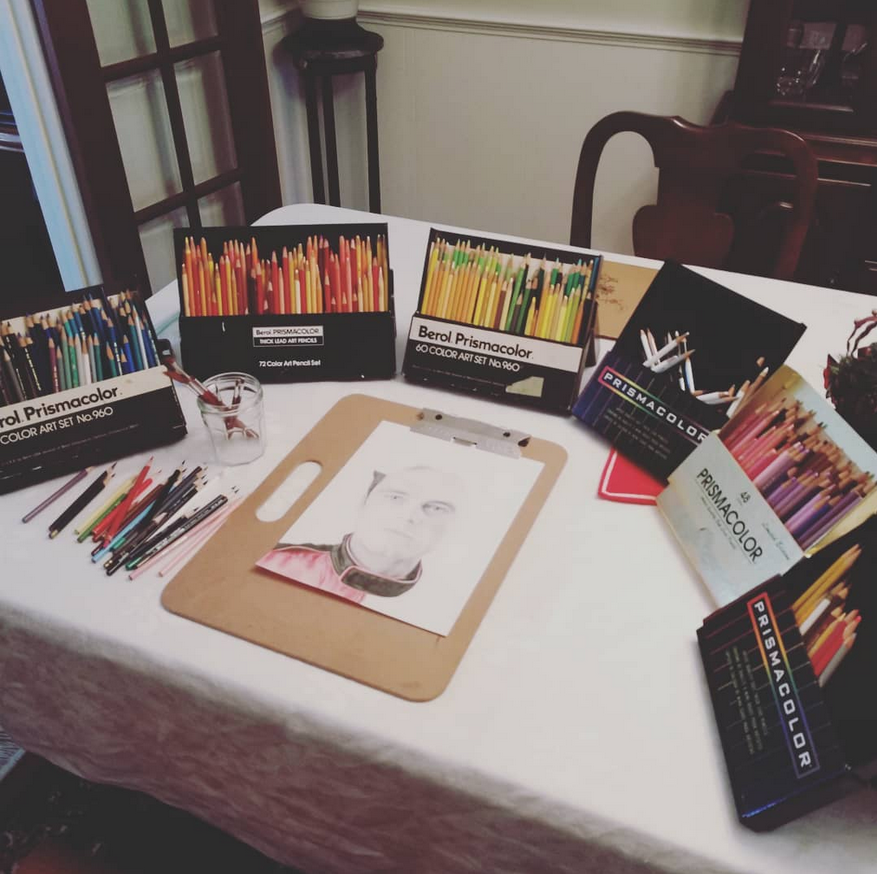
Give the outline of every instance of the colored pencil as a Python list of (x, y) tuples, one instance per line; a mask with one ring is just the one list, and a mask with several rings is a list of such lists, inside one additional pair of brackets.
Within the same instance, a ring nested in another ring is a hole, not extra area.
[(49, 537), (54, 538), (102, 491), (108, 481), (112, 478), (115, 467), (115, 463), (97, 477), (52, 523), (49, 527)]
[(25, 515), (22, 519), (22, 523), (27, 523), (46, 508), (85, 478), (90, 470), (90, 468), (85, 468), (74, 476)]
[[(290, 245), (260, 254), (254, 236), (248, 244), (242, 240), (226, 240), (221, 251), (216, 247), (212, 252), (204, 236), (198, 243), (192, 236), (184, 238), (183, 255), (179, 270), (182, 313), (188, 316), (224, 316), (278, 314), (304, 314), (388, 311), (389, 266), (387, 241), (383, 235), (347, 239), (342, 235), (334, 245), (324, 236), (310, 236), (304, 245)], [(440, 254), (437, 246), (429, 254), (430, 259), (437, 260)]]

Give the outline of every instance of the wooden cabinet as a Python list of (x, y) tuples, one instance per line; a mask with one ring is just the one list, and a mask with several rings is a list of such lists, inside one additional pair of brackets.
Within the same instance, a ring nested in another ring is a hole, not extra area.
[[(734, 90), (727, 95), (717, 111), (714, 121), (731, 119), (756, 126), (782, 127), (802, 135), (819, 159), (820, 185), (811, 229), (796, 277), (799, 281), (877, 294), (877, 67), (877, 4), (872, 0), (752, 0)], [(728, 205), (740, 219), (754, 215), (787, 187), (789, 169), (771, 155), (757, 157), (737, 188), (728, 193)]]

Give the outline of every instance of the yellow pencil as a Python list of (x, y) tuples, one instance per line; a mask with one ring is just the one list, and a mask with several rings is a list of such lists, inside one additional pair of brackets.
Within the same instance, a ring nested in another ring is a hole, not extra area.
[(484, 270), (484, 262), (485, 254), (482, 247), (480, 246), (474, 263), (467, 296), (467, 301), (462, 320), (469, 324), (473, 324), (478, 300), (478, 292), (483, 274)]
[(572, 297), (570, 302), (570, 306), (567, 316), (567, 323), (564, 335), (564, 342), (573, 342), (572, 338), (574, 330), (574, 326), (581, 306), (582, 296), (582, 290), (577, 288)]
[(221, 284), (221, 279), (219, 269), (216, 267), (214, 275), (214, 285), (217, 302), (217, 315), (221, 316), (226, 314), (224, 311), (224, 305)]
[(499, 274), (495, 273), (491, 279), (490, 290), (489, 296), (482, 324), (486, 327), (492, 327), (494, 323), (495, 319), (499, 295), (501, 292)]
[(473, 289), (477, 280), (478, 260), (480, 247), (472, 252), (467, 279), (461, 301), (461, 305), (457, 320), (468, 323), (471, 317), (473, 298)]
[(553, 320), (554, 324), (549, 338), (555, 341), (562, 340), (566, 322), (567, 312), (569, 305), (569, 298), (565, 296), (561, 293), (561, 299), (557, 308), (557, 312)]
[(485, 306), (489, 283), (489, 271), (493, 253), (492, 247), (487, 254), (485, 263), (481, 274), (477, 292), (475, 313), (471, 324), (480, 325)]
[(460, 314), (460, 320), (464, 322), (469, 322), (473, 308), (474, 295), (478, 280), (478, 262), (481, 255), (481, 248), (480, 246), (472, 252), (469, 273)]
[(477, 257), (474, 253), (467, 267), (466, 280), (461, 297), (460, 307), (458, 314), (458, 320), (462, 322), (467, 322), (471, 306), (473, 284), (477, 275)]
[(305, 295), (307, 310), (308, 313), (314, 313), (312, 285), (312, 277), (309, 263), (308, 265), (306, 263), (304, 272), (305, 274)]
[(533, 336), (534, 327), (537, 317), (536, 298), (531, 298), (529, 311), (527, 317), (524, 334), (527, 336)]
[(857, 560), (861, 552), (861, 548), (856, 544), (839, 557), (792, 605), (792, 609), (800, 625), (820, 601), (825, 593), (848, 571)]
[(436, 316), (440, 318), (445, 318), (447, 313), (450, 290), (454, 280), (456, 272), (452, 261), (450, 262), (448, 269), (443, 278), (442, 288), (439, 293), (439, 297), (437, 304)]
[(132, 476), (121, 485), (118, 489), (98, 510), (76, 529), (74, 529), (74, 534), (80, 534), (86, 531), (98, 522), (103, 515), (111, 508), (113, 504), (129, 490), (136, 480), (136, 476)]
[(424, 312), (428, 315), (435, 315), (437, 302), (439, 284), (442, 276), (445, 265), (444, 248), (443, 241), (440, 241), (439, 251), (437, 257), (434, 271), (427, 290), (426, 298), (424, 304)]
[(559, 305), (559, 286), (555, 285), (551, 290), (549, 301), (550, 306), (543, 322), (542, 336), (546, 339), (550, 338), (555, 316)]
[(444, 317), (448, 319), (454, 319), (458, 300), (459, 290), (464, 271), (464, 267), (458, 260), (453, 270), (453, 279), (449, 291), (446, 311)]
[(503, 302), (503, 308), (500, 317), (499, 327), (504, 330), (508, 320), (508, 316), (514, 284), (507, 270), (506, 275), (506, 283), (509, 285)]

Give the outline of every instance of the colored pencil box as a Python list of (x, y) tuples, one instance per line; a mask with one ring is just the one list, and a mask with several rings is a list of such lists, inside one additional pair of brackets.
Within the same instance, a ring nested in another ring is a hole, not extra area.
[(877, 697), (873, 693), (873, 679), (877, 670), (877, 590), (872, 583), (877, 573), (877, 518), (873, 517), (814, 556), (802, 559), (784, 575), (754, 588), (706, 619), (697, 636), (739, 820), (750, 828), (761, 830), (774, 827), (861, 788), (874, 776), (877, 759)]
[(670, 260), (663, 265), (629, 319), (613, 348), (606, 354), (584, 388), (572, 412), (631, 460), (662, 481), (714, 430), (720, 428), (741, 405), (746, 395), (785, 362), (806, 327)]
[(35, 316), (19, 317), (3, 311), (3, 335), (0, 350), (0, 494), (93, 465), (181, 439), (186, 433), (185, 421), (174, 388), (159, 360), (157, 339), (149, 314), (136, 292), (108, 293), (103, 285), (75, 291), (35, 296), (31, 304)]
[(180, 301), (180, 336), (182, 360), (187, 371), (201, 379), (220, 372), (248, 372), (263, 382), (285, 382), (392, 378), (395, 372), (395, 324), (392, 271), (390, 265), (386, 223), (367, 224), (302, 225), (231, 228), (178, 229), (174, 231)]
[(513, 243), (489, 238), (449, 234), (433, 228), (430, 232), (417, 310), (411, 322), (402, 372), (408, 380), (472, 392), (518, 405), (559, 413), (569, 413), (579, 385), (588, 350), (592, 348), (596, 309), (595, 295), (602, 256), (579, 251)]
[(844, 534), (877, 509), (877, 492), (874, 488), (877, 454), (809, 384), (790, 368), (784, 365), (751, 397), (717, 434), (709, 435), (670, 476), (669, 485), (658, 497), (659, 507), (719, 606), (734, 600), (760, 581), (786, 572), (799, 561)]

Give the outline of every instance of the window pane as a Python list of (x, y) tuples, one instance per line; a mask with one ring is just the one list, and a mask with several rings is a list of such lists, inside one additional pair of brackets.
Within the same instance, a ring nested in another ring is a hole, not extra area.
[(125, 169), (135, 211), (182, 190), (161, 77), (157, 70), (108, 84), (109, 98)]
[(173, 228), (188, 226), (187, 212), (183, 207), (157, 218), (140, 226), (139, 233), (153, 294), (158, 291), (176, 277), (173, 237)]
[(175, 68), (194, 177), (196, 184), (235, 167), (236, 159), (223, 71), (219, 52), (214, 53), (177, 64)]
[(154, 52), (156, 47), (148, 9), (147, 0), (127, 0), (123, 2), (116, 0), (86, 0), (98, 51), (100, 61), (103, 66)]
[(170, 45), (174, 46), (183, 44), (216, 35), (217, 29), (213, 5), (213, 0), (162, 0), (168, 31)]
[(206, 226), (240, 226), (245, 224), (242, 196), (239, 182), (199, 199), (199, 208), (202, 224)]

